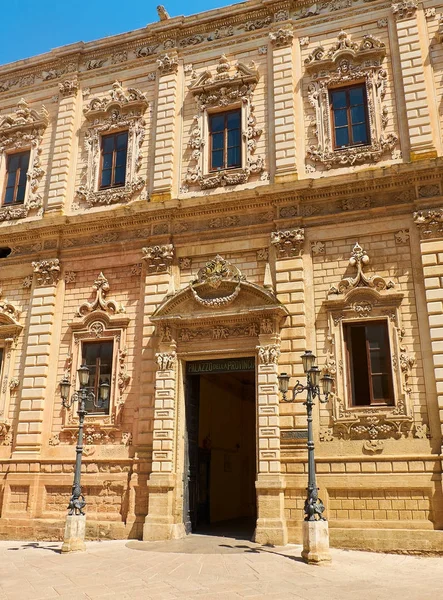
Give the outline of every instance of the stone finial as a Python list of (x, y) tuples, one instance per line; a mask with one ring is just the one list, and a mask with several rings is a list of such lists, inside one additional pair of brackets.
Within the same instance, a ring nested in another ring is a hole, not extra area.
[(98, 310), (112, 314), (124, 312), (124, 308), (118, 304), (113, 300), (107, 300), (106, 295), (110, 289), (109, 282), (102, 272), (101, 272), (94, 282), (92, 288), (95, 294), (95, 296), (92, 302), (85, 302), (78, 308), (78, 316), (84, 316), (89, 313)]
[(170, 19), (170, 15), (169, 14), (163, 5), (158, 5), (157, 7), (157, 11), (160, 21), (164, 21)]

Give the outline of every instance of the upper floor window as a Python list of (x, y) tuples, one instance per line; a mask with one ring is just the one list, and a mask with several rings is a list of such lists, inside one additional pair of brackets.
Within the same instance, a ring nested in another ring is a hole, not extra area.
[[(94, 393), (97, 403), (100, 398), (100, 385), (105, 382), (111, 384), (112, 372), (113, 350), (113, 341), (103, 341), (101, 342), (83, 342), (82, 347), (82, 356), (83, 362), (89, 369), (89, 381), (88, 388)], [(89, 414), (108, 414), (109, 410), (109, 401), (104, 405), (97, 408), (94, 403), (88, 400), (86, 404), (86, 409)]]
[(388, 328), (386, 320), (378, 322), (348, 323), (344, 325), (344, 335), (349, 367), (349, 380), (352, 397), (352, 405), (356, 406), (379, 405), (394, 405), (394, 394)]
[(366, 145), (370, 143), (368, 123), (367, 101), (365, 84), (348, 87), (343, 87), (330, 90), (330, 104), (332, 116), (334, 137), (334, 145), (335, 149), (345, 148), (351, 146)]
[(20, 204), (24, 202), (26, 189), (28, 168), (29, 168), (30, 152), (28, 151), (8, 155), (7, 160), (6, 184), (4, 198), (4, 205), (16, 204)]
[(209, 116), (210, 149), (209, 166), (210, 170), (213, 171), (241, 167), (241, 111), (240, 109), (222, 113), (217, 113)]
[(128, 149), (128, 131), (102, 136), (101, 143), (101, 160), (100, 189), (124, 186), (126, 179), (127, 147)]

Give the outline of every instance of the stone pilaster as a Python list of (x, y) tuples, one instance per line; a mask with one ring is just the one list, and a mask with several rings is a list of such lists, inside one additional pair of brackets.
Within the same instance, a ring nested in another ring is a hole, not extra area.
[[(418, 227), (421, 239), (420, 246), (426, 295), (426, 299), (434, 372), (436, 387), (441, 439), (443, 440), (443, 208), (426, 210), (414, 213), (414, 220)], [(431, 393), (430, 388), (427, 393)]]
[(42, 442), (45, 402), (48, 394), (52, 348), (54, 341), (53, 336), (55, 325), (57, 292), (60, 270), (59, 259), (50, 259), (32, 263), (34, 273), (29, 310), (30, 315), (24, 366), (20, 405), (14, 453), (39, 452)]
[(151, 201), (162, 201), (171, 198), (174, 182), (175, 161), (178, 154), (178, 146), (176, 149), (176, 140), (178, 127), (177, 118), (179, 87), (178, 58), (173, 54), (164, 54), (158, 60), (158, 86), (156, 123), (154, 135), (154, 170)]
[(285, 485), (281, 473), (280, 448), (279, 397), (278, 384), (278, 359), (280, 355), (278, 340), (273, 336), (260, 336), (260, 346), (258, 346), (257, 387), (258, 453), (258, 474), (256, 483), (258, 516), (255, 534), (255, 541), (262, 544), (283, 545), (287, 543), (287, 530), (284, 512), (284, 491)]
[(293, 52), (293, 32), (288, 29), (280, 29), (269, 34), (272, 50), (273, 101), (274, 105), (274, 133), (275, 177), (276, 181), (283, 181), (296, 179), (295, 122), (296, 116), (294, 88), (295, 84)]
[(74, 147), (77, 142), (75, 133), (77, 97), (79, 88), (78, 80), (74, 79), (65, 81), (59, 84), (59, 105), (57, 119), (55, 126), (57, 131), (54, 142), (52, 153), (52, 165), (50, 175), (50, 181), (48, 195), (48, 201), (46, 210), (61, 210), (66, 202), (70, 184), (74, 178), (75, 159), (73, 159), (74, 155)]
[(397, 49), (400, 62), (400, 69), (403, 82), (403, 94), (405, 99), (410, 145), (410, 160), (416, 160), (423, 158), (435, 158), (441, 145), (438, 132), (433, 130), (431, 123), (438, 123), (438, 114), (435, 102), (435, 90), (433, 85), (431, 68), (428, 64), (429, 41), (427, 37), (427, 30), (423, 10), (417, 10), (418, 4), (416, 0), (403, 0), (392, 5), (393, 14), (398, 42)]

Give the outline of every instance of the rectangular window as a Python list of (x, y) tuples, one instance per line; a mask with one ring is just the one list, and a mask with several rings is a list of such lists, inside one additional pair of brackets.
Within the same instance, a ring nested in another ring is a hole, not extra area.
[(237, 168), (241, 166), (241, 110), (237, 110), (209, 115), (210, 153), (210, 171), (214, 171), (233, 168)]
[(352, 146), (365, 145), (370, 144), (368, 125), (368, 119), (366, 89), (364, 84), (350, 87), (334, 89), (329, 91), (330, 97), (331, 116), (333, 121), (334, 141), (334, 148), (338, 149)]
[[(96, 402), (98, 402), (100, 395), (100, 384), (105, 382), (112, 385), (112, 370), (113, 348), (113, 341), (105, 341), (101, 342), (84, 342), (82, 346), (82, 361), (90, 370), (89, 379), (88, 391), (92, 391), (95, 394)], [(93, 402), (87, 402), (86, 409), (89, 414), (109, 414), (109, 398), (106, 404), (97, 408)]]
[(387, 322), (381, 322), (344, 324), (349, 370), (349, 383), (352, 394), (352, 404), (356, 406), (379, 405), (394, 405), (394, 397), (388, 329)]
[(29, 164), (30, 152), (26, 150), (26, 152), (17, 153), (8, 155), (7, 159), (6, 174), (6, 181), (3, 205), (20, 204), (24, 202)]
[(104, 189), (112, 187), (119, 187), (125, 185), (127, 156), (128, 136), (128, 131), (110, 135), (102, 136), (101, 141), (101, 164), (100, 189)]

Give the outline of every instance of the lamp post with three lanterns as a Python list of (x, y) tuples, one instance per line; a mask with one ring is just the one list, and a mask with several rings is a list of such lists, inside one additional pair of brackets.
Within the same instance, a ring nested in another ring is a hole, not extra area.
[(66, 522), (64, 541), (61, 552), (68, 552), (85, 550), (84, 538), (86, 517), (83, 509), (87, 505), (81, 487), (81, 472), (83, 448), (83, 439), (84, 419), (87, 414), (86, 403), (91, 402), (95, 408), (103, 408), (109, 400), (110, 384), (105, 381), (100, 384), (98, 399), (92, 391), (88, 391), (90, 370), (86, 365), (82, 365), (77, 371), (80, 385), (80, 389), (76, 391), (69, 397), (71, 384), (68, 378), (64, 377), (60, 383), (60, 390), (62, 401), (62, 406), (66, 409), (70, 409), (77, 400), (77, 412), (79, 425), (76, 449), (76, 459), (72, 492), (68, 507), (68, 514)]
[(284, 402), (295, 402), (297, 395), (305, 391), (307, 392), (305, 404), (307, 412), (307, 438), (308, 460), (308, 480), (307, 495), (304, 506), (303, 539), (303, 547), (302, 556), (307, 562), (316, 564), (330, 562), (328, 525), (326, 519), (323, 515), (325, 508), (318, 495), (318, 489), (316, 481), (313, 429), (313, 410), (315, 397), (322, 403), (327, 403), (329, 395), (332, 390), (333, 378), (327, 374), (321, 375), (321, 371), (315, 363), (317, 357), (307, 349), (302, 356), (303, 369), (306, 375), (307, 383), (303, 385), (297, 380), (292, 390), (292, 396), (288, 398), (290, 376), (286, 373), (282, 373), (278, 376), (279, 388)]

